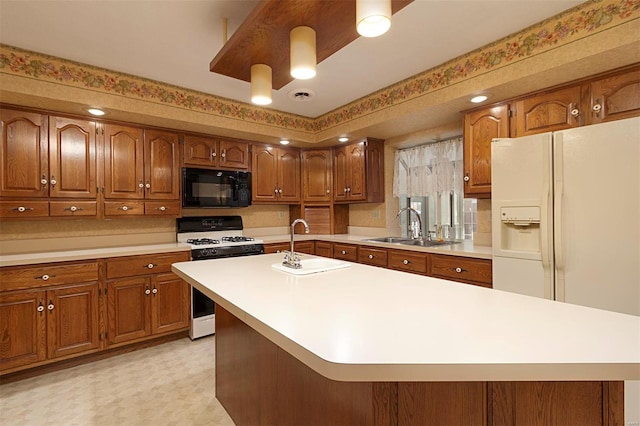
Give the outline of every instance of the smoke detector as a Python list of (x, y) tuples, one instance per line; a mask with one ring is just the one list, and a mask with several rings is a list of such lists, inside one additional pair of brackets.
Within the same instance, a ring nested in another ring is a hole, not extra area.
[(289, 98), (294, 101), (299, 102), (304, 102), (309, 101), (317, 95), (313, 90), (309, 89), (301, 88), (303, 89), (295, 89), (289, 92), (288, 93)]

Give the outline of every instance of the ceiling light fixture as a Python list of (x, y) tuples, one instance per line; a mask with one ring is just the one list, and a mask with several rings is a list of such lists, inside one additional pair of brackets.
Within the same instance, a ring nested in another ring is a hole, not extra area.
[(356, 20), (357, 32), (364, 37), (376, 37), (381, 35), (388, 31), (391, 25), (392, 8), (391, 7), (391, 0), (356, 0)]
[(315, 77), (317, 60), (316, 53), (316, 32), (312, 28), (305, 26), (300, 26), (292, 29), (290, 33), (290, 75), (296, 79), (310, 79)]
[(487, 100), (488, 98), (488, 96), (484, 95), (479, 95), (470, 99), (470, 102), (475, 103), (481, 103)]
[(346, 142), (350, 139), (347, 137), (339, 137), (338, 140), (340, 142)]
[(288, 145), (290, 142), (289, 140), (285, 139), (281, 139), (280, 142), (280, 144), (284, 145)]
[(100, 109), (96, 108), (90, 108), (86, 110), (91, 114), (95, 116), (102, 116), (106, 114), (106, 112)]
[(272, 70), (270, 66), (263, 64), (255, 64), (251, 66), (251, 102), (257, 105), (268, 105), (272, 103)]

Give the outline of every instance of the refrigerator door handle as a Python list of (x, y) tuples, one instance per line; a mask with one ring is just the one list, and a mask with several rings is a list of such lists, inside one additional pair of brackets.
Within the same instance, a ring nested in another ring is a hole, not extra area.
[(555, 299), (561, 301), (565, 301), (565, 269), (563, 239), (563, 203), (563, 170), (563, 144), (562, 133), (554, 133), (554, 181), (555, 185), (554, 198), (554, 221), (555, 263), (556, 284), (555, 293)]
[(544, 277), (544, 297), (553, 300), (554, 296), (552, 255), (553, 251), (553, 231), (551, 226), (551, 222), (553, 213), (550, 208), (552, 193), (551, 189), (553, 176), (552, 171), (552, 139), (545, 139), (546, 144), (543, 159), (542, 194), (541, 201), (540, 240), (540, 251)]

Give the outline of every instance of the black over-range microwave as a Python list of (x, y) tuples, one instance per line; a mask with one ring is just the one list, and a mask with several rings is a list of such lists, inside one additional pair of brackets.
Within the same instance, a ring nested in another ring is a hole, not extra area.
[(182, 207), (189, 208), (244, 207), (251, 205), (251, 173), (240, 171), (230, 171), (190, 168), (183, 168), (182, 179)]

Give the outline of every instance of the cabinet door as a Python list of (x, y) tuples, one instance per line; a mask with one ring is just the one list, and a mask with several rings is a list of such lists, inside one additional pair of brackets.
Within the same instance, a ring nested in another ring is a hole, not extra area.
[(152, 277), (152, 333), (155, 334), (189, 328), (190, 323), (189, 318), (190, 313), (189, 296), (189, 287), (186, 282), (179, 278), (173, 273), (159, 274)]
[(332, 243), (328, 242), (320, 241), (316, 241), (315, 244), (315, 254), (318, 256), (326, 257), (331, 258), (333, 257), (333, 247)]
[(97, 191), (96, 182), (96, 126), (95, 122), (57, 117), (50, 117), (49, 146), (50, 175), (49, 184), (50, 197), (85, 198), (96, 198)]
[(216, 167), (218, 163), (217, 141), (215, 139), (190, 135), (185, 135), (184, 140), (184, 164), (187, 165), (211, 167)]
[(300, 154), (298, 150), (284, 149), (278, 149), (278, 195), (277, 199), (282, 202), (289, 203), (299, 203), (301, 198), (300, 181)]
[(290, 243), (272, 243), (268, 244), (264, 244), (264, 250), (265, 254), (276, 253), (278, 253), (291, 250), (290, 249)]
[(249, 168), (249, 157), (248, 144), (243, 142), (237, 141), (219, 140), (220, 156), (220, 167), (224, 169), (245, 170)]
[(47, 325), (48, 357), (52, 358), (92, 351), (99, 349), (99, 328), (98, 313), (99, 307), (98, 292), (99, 288), (97, 283), (91, 283), (55, 289), (47, 291)]
[(303, 197), (305, 202), (316, 203), (325, 203), (331, 201), (331, 179), (332, 175), (331, 158), (331, 150), (314, 150), (302, 152)]
[(25, 291), (0, 294), (0, 371), (44, 360), (46, 356), (46, 320), (45, 291)]
[(108, 283), (107, 297), (108, 303), (108, 339), (110, 344), (116, 344), (144, 337), (151, 333), (151, 307), (150, 300), (151, 290), (149, 277), (139, 277), (112, 281)]
[(173, 133), (154, 130), (145, 130), (144, 135), (145, 167), (144, 165), (145, 183), (145, 199), (179, 200), (180, 170), (179, 139), (177, 134)]
[(365, 155), (366, 147), (364, 142), (350, 145), (347, 148), (348, 162), (347, 195), (348, 201), (362, 201), (366, 200), (366, 182)]
[(580, 110), (580, 87), (577, 86), (536, 96), (518, 101), (515, 105), (515, 128), (513, 137), (518, 137), (540, 133), (561, 130), (579, 126), (581, 123), (582, 112)]
[(0, 196), (25, 197), (47, 197), (49, 192), (48, 180), (49, 176), (48, 153), (48, 119), (47, 115), (0, 109), (0, 123), (2, 134), (2, 142), (0, 146), (0, 177), (1, 181)]
[(346, 201), (348, 193), (347, 191), (349, 171), (349, 159), (347, 153), (347, 146), (334, 149), (333, 154), (333, 197), (334, 201)]
[(491, 191), (491, 142), (493, 138), (509, 137), (508, 112), (508, 105), (502, 105), (469, 113), (464, 116), (464, 138), (465, 196), (476, 197), (490, 197)]
[(263, 201), (275, 201), (277, 196), (277, 148), (266, 146), (253, 146), (252, 163), (252, 201), (258, 202)]
[(143, 133), (142, 129), (109, 124), (104, 124), (104, 198), (109, 199), (117, 198), (132, 199), (144, 199), (143, 169), (144, 165), (143, 149)]
[(587, 116), (589, 119), (589, 124), (611, 121), (638, 116), (640, 115), (640, 69), (636, 68), (626, 73), (598, 80), (591, 83), (591, 95), (590, 110)]

